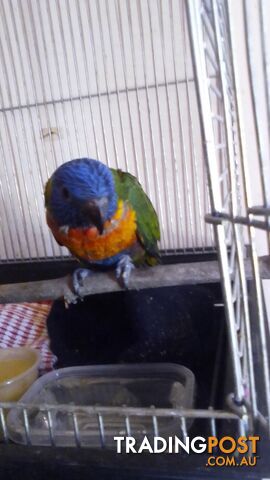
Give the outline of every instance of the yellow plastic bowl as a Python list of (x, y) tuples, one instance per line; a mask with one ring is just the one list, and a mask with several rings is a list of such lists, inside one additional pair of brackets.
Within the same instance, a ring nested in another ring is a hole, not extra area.
[(38, 369), (40, 358), (38, 351), (31, 348), (23, 347), (16, 348), (8, 348), (0, 349), (0, 401), (4, 402), (15, 401), (19, 399), (36, 379), (38, 375)]

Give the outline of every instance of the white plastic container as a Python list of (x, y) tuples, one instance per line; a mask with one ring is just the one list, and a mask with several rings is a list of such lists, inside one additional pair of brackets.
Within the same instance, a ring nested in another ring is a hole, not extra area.
[[(194, 388), (195, 382), (193, 373), (185, 367), (174, 364), (134, 364), (126, 365), (89, 366), (66, 368), (51, 372), (38, 379), (21, 399), (24, 404), (29, 404), (28, 415), (29, 429), (28, 433), (29, 439), (33, 445), (50, 445), (53, 438), (53, 443), (60, 446), (74, 446), (79, 443), (83, 446), (100, 446), (102, 429), (102, 442), (109, 447), (115, 446), (114, 436), (127, 434), (127, 425), (125, 416), (121, 412), (121, 408), (116, 412), (114, 407), (123, 407), (143, 409), (154, 407), (161, 409), (192, 408), (194, 399)], [(8, 416), (7, 422), (10, 439), (19, 443), (26, 443), (27, 439), (23, 419), (22, 410), (12, 409)], [(153, 416), (139, 415), (135, 414), (129, 417), (129, 423), (132, 435), (139, 439), (146, 435), (154, 435)], [(158, 422), (159, 434), (167, 435), (180, 434), (180, 419), (172, 416), (160, 418)], [(99, 416), (100, 407), (106, 407), (106, 412), (102, 411), (102, 421)], [(46, 415), (49, 407), (51, 416)], [(76, 425), (74, 429), (74, 412)]]

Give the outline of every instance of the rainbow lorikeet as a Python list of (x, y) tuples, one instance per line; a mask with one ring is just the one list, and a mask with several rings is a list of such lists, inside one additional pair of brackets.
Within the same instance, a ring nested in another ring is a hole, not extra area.
[(79, 290), (84, 278), (91, 274), (91, 268), (115, 268), (117, 278), (122, 277), (123, 283), (127, 288), (131, 271), (135, 265), (144, 264), (154, 265), (158, 262), (159, 253), (157, 243), (160, 238), (159, 220), (153, 206), (136, 178), (128, 173), (109, 168), (99, 161), (87, 158), (81, 158), (67, 162), (57, 168), (45, 185), (45, 203), (47, 215), (47, 222), (56, 240), (59, 244), (67, 247), (74, 256), (90, 269), (80, 268), (73, 273), (73, 285), (75, 293), (79, 295)]

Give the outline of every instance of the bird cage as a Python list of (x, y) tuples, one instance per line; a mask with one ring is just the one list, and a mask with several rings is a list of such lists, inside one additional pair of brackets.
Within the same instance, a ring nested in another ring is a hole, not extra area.
[[(26, 2), (1, 0), (0, 32), (1, 172), (0, 180), (1, 260), (3, 264), (22, 263), (31, 269), (31, 265), (49, 260), (58, 261), (69, 254), (55, 244), (46, 226), (42, 193), (45, 182), (57, 166), (72, 158), (86, 157), (97, 158), (110, 166), (127, 170), (137, 177), (154, 204), (161, 223), (161, 248), (165, 255), (205, 254), (217, 251), (220, 271), (216, 273), (216, 281), (221, 280), (230, 353), (229, 357), (232, 373), (230, 391), (222, 411), (212, 408), (183, 410), (159, 408), (85, 407), (85, 413), (96, 417), (100, 434), (100, 446), (106, 446), (106, 416), (113, 414), (121, 420), (122, 430), (131, 435), (138, 418), (151, 423), (153, 432), (158, 436), (160, 424), (166, 419), (177, 419), (180, 435), (186, 438), (190, 423), (200, 419), (212, 435), (226, 430), (226, 423), (238, 434), (269, 432), (270, 404), (269, 331), (264, 302), (262, 278), (267, 278), (267, 260), (257, 257), (257, 231), (267, 237), (269, 212), (267, 177), (261, 176), (265, 195), (263, 205), (259, 208), (253, 202), (249, 165), (247, 161), (245, 137), (239, 101), (239, 81), (235, 61), (235, 46), (232, 41), (231, 2), (224, 0), (111, 1), (105, 0), (89, 1), (30, 0)], [(74, 428), (74, 445), (83, 445), (75, 407), (70, 405), (38, 405), (46, 420), (49, 444), (57, 444), (52, 419), (57, 409), (71, 414)], [(23, 412), (26, 443), (31, 444), (31, 431), (28, 417), (30, 405), (18, 403), (16, 408)], [(15, 408), (14, 404), (3, 404), (0, 410), (0, 423), (4, 439), (8, 442), (8, 431), (4, 413), (6, 408)], [(203, 266), (199, 265), (193, 272), (195, 282)], [(266, 161), (261, 157), (261, 173), (266, 171)]]

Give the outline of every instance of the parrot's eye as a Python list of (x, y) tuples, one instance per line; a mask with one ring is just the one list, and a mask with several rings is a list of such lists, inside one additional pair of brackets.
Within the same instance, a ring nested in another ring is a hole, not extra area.
[(62, 192), (63, 196), (67, 201), (70, 197), (70, 193), (69, 190), (65, 187), (63, 187)]

